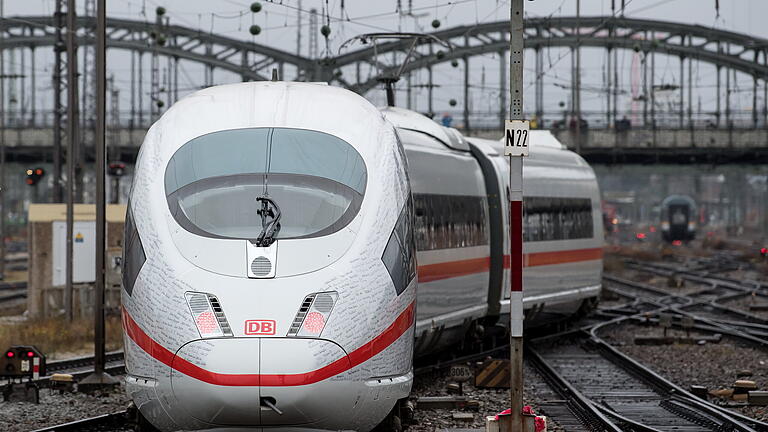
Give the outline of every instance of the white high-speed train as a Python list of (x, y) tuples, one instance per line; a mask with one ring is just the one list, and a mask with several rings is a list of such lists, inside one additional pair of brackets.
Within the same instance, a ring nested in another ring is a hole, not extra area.
[[(138, 156), (126, 220), (122, 301), (128, 391), (144, 417), (160, 430), (370, 430), (394, 413), (397, 402), (407, 397), (412, 387), (412, 356), (424, 354), (461, 339), (474, 324), (508, 323), (507, 165), (499, 142), (467, 138), (414, 112), (394, 108), (378, 109), (353, 92), (316, 83), (252, 82), (207, 88), (177, 102), (150, 128)], [(533, 146), (525, 165), (525, 303), (530, 317), (557, 310), (569, 314), (593, 303), (600, 291), (602, 233), (598, 190), (593, 171), (580, 157), (563, 149), (552, 136), (543, 131), (532, 136)]]

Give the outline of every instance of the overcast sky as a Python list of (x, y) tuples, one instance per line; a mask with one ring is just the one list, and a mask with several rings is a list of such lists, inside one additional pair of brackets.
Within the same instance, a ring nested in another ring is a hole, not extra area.
[[(200, 29), (229, 37), (253, 41), (296, 53), (297, 15), (302, 14), (302, 55), (308, 55), (308, 9), (315, 8), (322, 12), (327, 5), (332, 31), (329, 43), (330, 52), (335, 56), (341, 43), (360, 33), (384, 31), (432, 31), (430, 24), (433, 19), (440, 19), (442, 29), (458, 25), (508, 19), (510, 2), (497, 0), (289, 0), (261, 1), (264, 10), (253, 15), (248, 8), (251, 2), (238, 0), (110, 0), (108, 4), (108, 15), (127, 19), (153, 20), (156, 6), (165, 7), (172, 23)], [(715, 0), (626, 0), (626, 16), (683, 22), (768, 37), (768, 0), (721, 0), (719, 17), (715, 10)], [(569, 103), (570, 58), (567, 49), (553, 48), (545, 54), (545, 111), (557, 111), (561, 102)], [(473, 77), (471, 108), (475, 111), (496, 111), (493, 101), (498, 100), (498, 60), (489, 55), (471, 61), (470, 71)], [(582, 58), (582, 81), (587, 90), (581, 95), (584, 110), (604, 110), (603, 69), (604, 50), (585, 49)], [(436, 68), (436, 82), (442, 86), (435, 93), (436, 112), (462, 110), (461, 71), (447, 64)], [(713, 90), (714, 68), (707, 65), (695, 66), (695, 103), (705, 111), (712, 108), (717, 97)], [(575, 15), (576, 0), (536, 0), (525, 2), (526, 14), (531, 17)], [(54, 0), (5, 0), (5, 15), (51, 15), (55, 6)], [(620, 54), (620, 85), (627, 95), (620, 98), (620, 112), (628, 114), (634, 107), (629, 98), (633, 69), (637, 72), (637, 55), (629, 51)], [(108, 68), (121, 86), (121, 108), (124, 112), (129, 105), (128, 88), (129, 55), (114, 52), (109, 58)], [(679, 60), (659, 56), (656, 60), (657, 82), (676, 83), (679, 78)], [(202, 69), (192, 64), (182, 64), (180, 86), (185, 93), (199, 87), (203, 79)], [(582, 15), (610, 15), (612, 1), (620, 8), (622, 0), (582, 0)], [(742, 109), (751, 109), (751, 78), (740, 74), (737, 81), (740, 91), (733, 94), (734, 105)], [(531, 55), (526, 56), (526, 111), (533, 111), (533, 64)], [(40, 54), (37, 73), (50, 75), (52, 57)], [(426, 90), (414, 90), (415, 109), (426, 110)], [(215, 83), (233, 82), (239, 80), (234, 74), (216, 73)], [(262, 33), (254, 38), (247, 32), (251, 24), (261, 25)], [(383, 103), (383, 93), (374, 91), (367, 96), (378, 104)], [(38, 93), (44, 93), (50, 83), (38, 80)], [(425, 82), (425, 73), (414, 77), (414, 83)], [(49, 103), (50, 97), (40, 96), (38, 105)], [(452, 109), (447, 102), (455, 98), (460, 104)], [(404, 12), (412, 11), (412, 15), (398, 14), (398, 3)], [(762, 89), (757, 107), (763, 109)], [(82, 9), (85, 0), (78, 0), (78, 9)], [(148, 86), (148, 71), (144, 79)], [(325, 41), (320, 36), (321, 48)]]

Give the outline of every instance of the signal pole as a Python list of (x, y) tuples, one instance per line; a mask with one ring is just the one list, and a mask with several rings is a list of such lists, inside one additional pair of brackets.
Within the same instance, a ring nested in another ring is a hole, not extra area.
[(510, 96), (509, 119), (506, 123), (505, 132), (505, 153), (510, 159), (509, 196), (510, 220), (510, 377), (510, 403), (511, 415), (501, 423), (501, 430), (507, 432), (521, 432), (525, 430), (524, 418), (522, 414), (523, 400), (523, 242), (522, 234), (523, 198), (523, 157), (528, 155), (530, 127), (528, 121), (523, 120), (524, 1), (526, 0), (511, 0), (510, 36)]
[(105, 355), (105, 274), (106, 270), (105, 253), (106, 244), (105, 195), (105, 177), (106, 164), (105, 149), (106, 127), (106, 47), (105, 43), (106, 13), (106, 0), (98, 0), (97, 13), (95, 58), (96, 62), (95, 70), (96, 84), (96, 116), (95, 133), (96, 159), (95, 163), (96, 179), (96, 249), (95, 270), (94, 339), (94, 373), (87, 377), (78, 384), (81, 388), (85, 386), (87, 390), (93, 390), (107, 386), (113, 386), (119, 384), (116, 380), (104, 371), (106, 362)]

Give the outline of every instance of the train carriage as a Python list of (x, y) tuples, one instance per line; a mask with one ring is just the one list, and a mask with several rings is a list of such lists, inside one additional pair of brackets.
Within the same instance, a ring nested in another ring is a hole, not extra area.
[[(198, 92), (173, 105), (149, 131), (138, 157), (126, 223), (122, 301), (128, 391), (143, 415), (160, 430), (372, 430), (411, 392), (413, 355), (425, 355), (461, 339), (472, 324), (490, 325), (508, 322), (507, 163), (499, 142), (467, 138), (416, 113), (395, 108), (377, 109), (355, 93), (320, 84), (263, 82), (212, 87)], [(563, 149), (550, 134), (533, 134), (534, 150), (526, 163), (525, 302), (531, 319), (553, 309), (569, 316), (598, 296), (601, 266), (599, 194), (593, 172), (581, 158)]]

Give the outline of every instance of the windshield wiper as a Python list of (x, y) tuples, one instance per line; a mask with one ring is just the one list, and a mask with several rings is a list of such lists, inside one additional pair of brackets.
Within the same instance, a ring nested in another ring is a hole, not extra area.
[[(281, 216), (281, 212), (279, 207), (272, 199), (267, 196), (261, 196), (256, 198), (257, 202), (261, 202), (261, 208), (256, 212), (261, 216), (262, 224), (262, 231), (256, 239), (255, 242), (257, 247), (268, 247), (275, 241), (275, 237), (280, 229), (279, 221)], [(268, 217), (272, 219), (268, 223), (267, 221)]]

